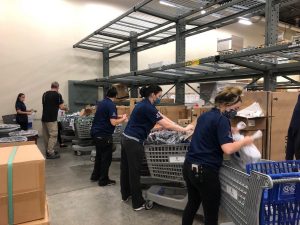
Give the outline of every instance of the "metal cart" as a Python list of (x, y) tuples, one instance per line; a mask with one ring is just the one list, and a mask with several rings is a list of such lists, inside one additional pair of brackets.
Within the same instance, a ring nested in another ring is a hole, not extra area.
[(61, 137), (64, 141), (65, 140), (71, 141), (76, 139), (74, 123), (75, 119), (79, 117), (80, 116), (66, 115), (60, 119), (61, 129)]
[(27, 137), (21, 136), (15, 136), (11, 137), (4, 137), (0, 138), (0, 143), (5, 143), (20, 142), (26, 142), (28, 140)]
[[(95, 146), (92, 139), (90, 135), (90, 132), (94, 116), (88, 116), (86, 117), (79, 117), (75, 119), (74, 123), (76, 139), (72, 148), (75, 154), (79, 156), (87, 152), (91, 153), (94, 149), (95, 152)], [(91, 154), (91, 160), (94, 160), (94, 158)]]
[[(185, 159), (185, 155), (189, 147), (189, 143), (183, 143), (185, 144), (167, 145), (145, 145), (145, 153), (147, 162), (151, 177), (161, 180), (179, 184), (175, 186), (168, 186), (154, 185), (149, 188), (145, 193), (146, 205), (145, 205), (147, 209), (151, 209), (154, 203), (168, 207), (177, 209), (182, 210), (185, 208), (187, 201), (187, 191), (185, 187), (185, 182), (183, 178), (182, 171), (183, 164)], [(202, 214), (202, 207), (198, 210), (198, 214), (204, 215)]]
[(248, 165), (247, 169), (250, 175), (235, 168), (229, 161), (220, 169), (220, 178), (222, 190), (221, 206), (236, 225), (300, 225), (300, 173), (298, 172), (300, 167), (300, 161), (285, 161), (281, 162), (265, 162)]

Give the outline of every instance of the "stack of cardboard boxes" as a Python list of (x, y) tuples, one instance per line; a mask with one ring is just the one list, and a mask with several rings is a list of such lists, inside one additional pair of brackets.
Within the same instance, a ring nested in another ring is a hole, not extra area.
[(31, 143), (25, 143), (25, 145), (0, 146), (0, 225), (14, 224), (25, 225), (49, 225), (49, 221), (48, 210), (46, 201), (45, 186), (45, 161), (43, 156), (37, 146)]

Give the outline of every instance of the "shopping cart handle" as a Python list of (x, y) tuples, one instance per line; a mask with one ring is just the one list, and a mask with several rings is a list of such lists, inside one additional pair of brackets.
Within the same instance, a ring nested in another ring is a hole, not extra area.
[(280, 179), (272, 180), (273, 184), (288, 183), (292, 183), (290, 182), (295, 183), (300, 182), (300, 178), (284, 178)]

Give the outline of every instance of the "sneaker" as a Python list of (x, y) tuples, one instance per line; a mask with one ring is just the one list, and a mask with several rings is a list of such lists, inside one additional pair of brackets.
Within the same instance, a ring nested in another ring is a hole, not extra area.
[(116, 182), (117, 181), (113, 180), (108, 179), (108, 180), (103, 182), (103, 181), (100, 182), (99, 180), (99, 186), (111, 186), (116, 184)]
[(140, 207), (132, 209), (135, 211), (140, 211), (144, 209), (145, 209), (145, 204), (141, 205)]
[(132, 196), (128, 196), (128, 197), (124, 199), (123, 200), (123, 197), (121, 201), (124, 202), (128, 202), (131, 197)]
[(57, 159), (61, 157), (59, 156), (61, 155), (57, 154), (53, 153), (55, 154), (47, 154), (46, 159)]

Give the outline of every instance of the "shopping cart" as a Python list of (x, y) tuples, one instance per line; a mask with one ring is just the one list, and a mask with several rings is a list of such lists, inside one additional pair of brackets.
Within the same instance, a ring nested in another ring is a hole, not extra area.
[[(92, 139), (90, 135), (90, 132), (94, 116), (87, 116), (85, 117), (79, 117), (75, 119), (74, 124), (75, 130), (75, 134), (77, 139), (74, 141), (74, 145), (72, 145), (72, 148), (75, 154), (79, 156), (83, 154), (89, 152), (90, 154), (93, 150), (95, 153), (95, 147)], [(95, 161), (94, 160), (94, 157), (91, 153), (91, 160)]]
[(79, 117), (80, 116), (66, 115), (62, 117), (61, 118), (59, 122), (61, 127), (61, 137), (63, 140), (67, 140), (71, 141), (75, 139), (76, 139), (74, 124), (75, 119)]
[(283, 162), (265, 162), (253, 164), (249, 164), (247, 167), (248, 174), (235, 168), (230, 162), (225, 163), (220, 170), (220, 178), (222, 191), (221, 204), (222, 207), (236, 225), (300, 225), (300, 188), (299, 184), (300, 180), (300, 173), (298, 172), (300, 167), (300, 161), (285, 161)]
[(113, 140), (113, 160), (117, 160), (119, 161), (121, 157), (121, 137), (127, 124), (128, 123), (124, 123), (116, 126), (114, 132), (112, 136)]
[[(151, 177), (162, 181), (166, 181), (171, 182), (179, 185), (173, 186), (168, 186), (154, 185), (149, 188), (145, 193), (146, 205), (145, 205), (147, 209), (151, 209), (154, 202), (160, 205), (181, 210), (185, 208), (187, 201), (187, 191), (185, 186), (185, 182), (182, 173), (182, 169), (185, 158), (186, 153), (189, 147), (189, 143), (182, 143), (184, 144), (162, 145), (145, 145), (145, 154), (147, 162)], [(198, 214), (203, 214), (201, 208), (198, 212)]]

